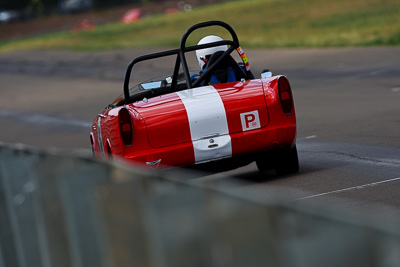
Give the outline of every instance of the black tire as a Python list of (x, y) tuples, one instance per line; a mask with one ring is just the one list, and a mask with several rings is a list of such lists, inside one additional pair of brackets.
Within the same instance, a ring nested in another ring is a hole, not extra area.
[(279, 175), (284, 175), (288, 174), (297, 173), (299, 170), (299, 165), (297, 149), (296, 144), (293, 148), (286, 150), (281, 151), (278, 157), (276, 157), (280, 159), (276, 162), (275, 169), (276, 173)]
[(270, 152), (264, 154), (256, 159), (256, 164), (259, 171), (263, 172), (274, 169), (278, 175), (284, 175), (299, 172), (299, 164), (298, 160), (297, 147), (295, 146), (290, 149), (286, 149), (278, 150), (274, 152), (270, 151)]
[(256, 159), (256, 163), (257, 167), (260, 172), (263, 172), (274, 169), (275, 168), (276, 160), (276, 156), (275, 158), (276, 153), (266, 153), (260, 156)]

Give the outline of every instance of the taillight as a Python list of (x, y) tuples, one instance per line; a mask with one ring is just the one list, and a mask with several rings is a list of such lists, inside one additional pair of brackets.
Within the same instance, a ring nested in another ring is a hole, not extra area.
[(125, 108), (121, 108), (118, 115), (119, 117), (119, 122), (121, 138), (123, 140), (124, 144), (128, 146), (132, 144), (133, 138), (133, 130), (131, 118), (129, 111)]
[(293, 101), (291, 89), (289, 82), (287, 78), (283, 76), (280, 76), (278, 80), (278, 90), (280, 102), (283, 110), (286, 114), (290, 114), (292, 112), (293, 106)]

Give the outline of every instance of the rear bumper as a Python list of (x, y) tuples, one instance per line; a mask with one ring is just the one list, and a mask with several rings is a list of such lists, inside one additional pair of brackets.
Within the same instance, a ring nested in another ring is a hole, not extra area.
[[(275, 127), (267, 127), (255, 130), (211, 138), (169, 146), (161, 148), (153, 148), (128, 154), (123, 157), (128, 161), (132, 161), (136, 163), (146, 164), (151, 167), (152, 163), (157, 162), (157, 168), (161, 169), (197, 165), (229, 158), (246, 158), (251, 161), (245, 164), (247, 164), (254, 160), (256, 155), (265, 151), (283, 148), (291, 148), (295, 145), (296, 137), (296, 125), (283, 125)], [(199, 149), (195, 150), (195, 146), (200, 147), (202, 155), (200, 160), (196, 160), (195, 153), (199, 153)]]

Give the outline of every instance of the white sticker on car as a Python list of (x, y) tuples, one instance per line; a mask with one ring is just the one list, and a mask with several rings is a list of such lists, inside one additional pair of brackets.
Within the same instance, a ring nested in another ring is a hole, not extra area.
[(240, 114), (241, 122), (243, 131), (246, 131), (261, 128), (260, 120), (259, 119), (259, 115), (257, 110), (254, 111), (243, 113)]

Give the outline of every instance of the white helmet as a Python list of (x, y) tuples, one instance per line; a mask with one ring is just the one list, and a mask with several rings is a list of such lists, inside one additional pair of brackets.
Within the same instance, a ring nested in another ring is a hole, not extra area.
[[(209, 56), (218, 51), (225, 51), (228, 49), (227, 45), (223, 45), (219, 46), (207, 48), (196, 50), (196, 57), (200, 67), (202, 69), (206, 62), (206, 57)], [(198, 45), (222, 41), (223, 39), (217, 36), (213, 35), (209, 35), (201, 39), (198, 43)]]

